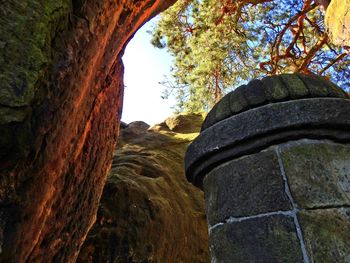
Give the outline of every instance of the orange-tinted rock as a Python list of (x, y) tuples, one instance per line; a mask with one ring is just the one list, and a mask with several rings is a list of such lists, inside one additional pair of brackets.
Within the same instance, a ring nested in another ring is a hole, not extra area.
[(111, 164), (112, 155), (118, 133), (123, 87), (123, 67), (120, 58), (129, 39), (142, 24), (171, 4), (175, 0), (148, 0), (142, 1), (120, 0), (94, 0), (74, 1), (64, 0), (30, 1), (14, 0), (0, 3), (1, 16), (0, 63), (2, 69), (0, 83), (0, 243), (0, 262), (75, 262), (79, 249), (94, 221), (99, 199)]
[[(115, 153), (111, 171), (104, 190), (97, 216), (97, 220), (81, 250), (78, 262), (116, 262), (120, 263), (129, 262), (159, 262), (176, 263), (180, 262), (193, 263), (209, 262), (207, 228), (204, 210), (204, 200), (203, 193), (185, 180), (183, 160), (186, 147), (199, 130), (203, 119), (202, 114), (192, 115), (178, 115), (170, 119), (177, 124), (178, 133), (172, 132), (167, 127), (159, 128), (163, 125), (157, 125), (148, 130), (146, 123), (138, 122), (131, 123), (127, 128), (121, 130), (120, 140), (118, 141), (119, 147)], [(192, 120), (192, 126), (190, 126), (188, 120)]]

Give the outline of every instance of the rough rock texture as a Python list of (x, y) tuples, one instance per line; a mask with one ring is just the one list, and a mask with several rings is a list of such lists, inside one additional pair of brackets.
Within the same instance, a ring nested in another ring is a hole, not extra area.
[(196, 185), (200, 186), (206, 172), (221, 163), (230, 158), (237, 158), (241, 156), (257, 152), (271, 145), (280, 143), (286, 141), (302, 138), (327, 138), (339, 141), (350, 141), (350, 133), (342, 131), (350, 131), (350, 100), (329, 98), (313, 98), (269, 104), (243, 112), (221, 121), (203, 132), (189, 147), (186, 156), (186, 168), (188, 178)]
[(313, 140), (303, 139), (271, 147), (261, 152), (236, 159), (223, 164), (217, 167), (206, 176), (204, 182), (207, 210), (207, 215), (210, 226), (210, 248), (212, 252), (212, 257), (221, 262), (260, 262), (264, 263), (279, 262), (350, 262), (350, 240), (349, 236), (350, 218), (350, 144), (344, 145), (325, 140)]
[(298, 143), (290, 143), (288, 147), (283, 148), (281, 154), (285, 172), (289, 182), (294, 198), (301, 208), (308, 209), (319, 209), (323, 207), (333, 207), (350, 206), (350, 164), (349, 159), (350, 153), (350, 149), (349, 145), (340, 145), (328, 143), (307, 143), (302, 142)]
[(259, 153), (227, 162), (210, 172), (205, 178), (204, 183), (204, 187), (209, 194), (206, 195), (207, 214), (208, 222), (211, 226), (224, 221), (231, 216), (236, 217), (241, 217), (266, 213), (276, 211), (286, 211), (293, 208), (284, 189), (284, 182), (280, 172), (277, 155), (275, 152), (270, 150)]
[(203, 120), (202, 120), (206, 115), (202, 113), (198, 113), (190, 114), (191, 115), (184, 113), (183, 114), (179, 114), (169, 118), (164, 121), (166, 125), (171, 131), (183, 133), (189, 133), (200, 132), (200, 128), (203, 122)]
[(0, 262), (73, 262), (88, 230), (93, 224), (99, 200), (111, 162), (112, 155), (118, 131), (121, 106), (123, 80), (123, 68), (120, 58), (127, 42), (137, 29), (146, 21), (171, 4), (175, 0), (148, 0), (142, 1), (120, 0), (81, 0), (77, 1), (61, 0), (36, 1), (31, 0), (16, 0), (0, 2), (0, 86), (0, 242)]
[(328, 30), (329, 35), (333, 43), (337, 45), (344, 46), (350, 46), (350, 0), (332, 0), (329, 5), (326, 12), (325, 21), (326, 26)]
[(322, 263), (337, 262), (347, 263), (350, 262), (350, 207), (344, 208), (332, 209), (334, 208), (301, 212), (300, 217), (301, 226), (305, 237), (306, 246), (312, 262)]
[(229, 263), (251, 263), (255, 262), (262, 263), (304, 263), (302, 254), (300, 250), (300, 244), (295, 229), (294, 223), (292, 218), (279, 215), (274, 215), (270, 217), (264, 217), (241, 221), (234, 224), (227, 224), (212, 230), (211, 235), (210, 248), (212, 252), (212, 262)]
[[(183, 161), (186, 148), (189, 142), (197, 135), (203, 120), (202, 114), (186, 115), (181, 114), (168, 119), (163, 123), (155, 126), (148, 130), (148, 125), (142, 122), (134, 122), (122, 129), (118, 143), (119, 147), (114, 154), (112, 168), (103, 193), (97, 216), (97, 220), (81, 250), (78, 262), (159, 262), (190, 263), (209, 262), (208, 249), (207, 225), (204, 210), (204, 200), (203, 193), (187, 182), (184, 174)], [(177, 123), (176, 128), (177, 132), (171, 132), (166, 123)]]

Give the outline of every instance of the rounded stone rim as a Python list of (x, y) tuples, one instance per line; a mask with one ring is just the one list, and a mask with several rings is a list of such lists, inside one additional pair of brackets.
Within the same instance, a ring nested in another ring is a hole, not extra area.
[(208, 114), (202, 125), (202, 132), (216, 123), (235, 115), (248, 110), (268, 104), (277, 102), (294, 100), (308, 98), (328, 97), (349, 99), (349, 95), (335, 84), (326, 80), (322, 77), (315, 75), (307, 75), (299, 73), (295, 73), (291, 74), (285, 74), (270, 76), (260, 79), (255, 79), (251, 81), (246, 85), (242, 85), (226, 95), (218, 102)]
[[(291, 101), (287, 101), (266, 105), (236, 114), (217, 123), (204, 131), (189, 145), (185, 158), (185, 167), (187, 179), (195, 185), (201, 188), (203, 179), (206, 172), (229, 158), (236, 158), (275, 144), (277, 142), (288, 141), (299, 138), (319, 138), (343, 141), (350, 141), (350, 100), (338, 98), (312, 98)], [(256, 143), (250, 146), (248, 141)], [(244, 123), (244, 125), (237, 126), (237, 123)], [(266, 141), (261, 140), (264, 136)], [(223, 156), (219, 153), (225, 153)], [(293, 136), (294, 132), (297, 136)]]

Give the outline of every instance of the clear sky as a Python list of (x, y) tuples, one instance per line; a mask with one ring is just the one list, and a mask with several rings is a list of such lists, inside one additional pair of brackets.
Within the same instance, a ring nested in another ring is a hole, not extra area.
[(125, 88), (124, 93), (124, 103), (122, 117), (122, 121), (129, 123), (133, 121), (143, 121), (151, 125), (164, 121), (168, 117), (172, 115), (172, 110), (170, 107), (176, 103), (173, 99), (164, 100), (161, 97), (164, 87), (158, 83), (164, 79), (164, 75), (169, 75), (171, 60), (171, 56), (164, 50), (156, 49), (150, 44), (151, 35), (145, 31), (152, 29), (154, 19), (142, 27), (135, 35), (133, 39), (129, 43), (125, 51), (123, 58), (125, 68), (124, 79)]

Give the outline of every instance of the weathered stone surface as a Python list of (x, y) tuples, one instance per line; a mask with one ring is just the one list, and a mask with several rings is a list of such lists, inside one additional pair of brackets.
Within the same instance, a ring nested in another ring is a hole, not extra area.
[(255, 80), (250, 81), (244, 90), (243, 88), (244, 96), (251, 108), (256, 107), (265, 104), (267, 100), (265, 92), (265, 87), (262, 81), (257, 79), (253, 79)]
[(225, 224), (212, 229), (209, 239), (210, 249), (212, 256), (212, 262), (229, 263), (235, 262), (244, 263), (304, 263), (299, 242), (294, 225), (293, 218), (279, 215), (277, 216), (265, 217), (245, 220), (238, 222)]
[(189, 147), (186, 156), (186, 176), (195, 186), (204, 187), (209, 225), (209, 240), (212, 257), (212, 262), (340, 262), (350, 262), (349, 229), (350, 201), (350, 145), (350, 120), (347, 116), (350, 109), (350, 101), (347, 95), (336, 86), (318, 77), (295, 74), (268, 77), (261, 80), (255, 80), (224, 97), (207, 116), (200, 135)]
[[(306, 77), (307, 76), (303, 76), (295, 74), (282, 74), (281, 76), (280, 74), (280, 79), (287, 88), (288, 89), (282, 89), (285, 90), (286, 95), (288, 94), (290, 99), (294, 99), (303, 98), (307, 97), (310, 92), (311, 92), (304, 83), (303, 80), (305, 81)], [(274, 98), (272, 91), (271, 97), (273, 97)], [(281, 99), (282, 95), (278, 98)], [(277, 99), (276, 95), (275, 99)], [(268, 79), (267, 77), (266, 80)]]
[(34, 98), (36, 90), (38, 89), (37, 82), (45, 73), (49, 64), (51, 63), (51, 41), (54, 41), (60, 31), (66, 29), (68, 24), (68, 17), (72, 10), (72, 6), (71, 1), (67, 0), (56, 1), (54, 0), (49, 0), (42, 3), (39, 1), (4, 1), (1, 3), (0, 16), (0, 41), (1, 55), (0, 60), (1, 70), (0, 81), (1, 85), (0, 94), (0, 103), (1, 107), (7, 106), (12, 107), (30, 106)]
[(213, 109), (215, 113), (215, 116), (213, 112), (212, 114), (216, 117), (212, 119), (215, 121), (215, 119), (224, 119), (228, 118), (231, 114), (231, 111), (227, 109), (230, 109), (230, 97), (228, 96), (224, 96), (220, 101), (220, 103), (216, 104)]
[(326, 12), (325, 20), (325, 24), (328, 30), (331, 39), (334, 44), (342, 46), (350, 46), (350, 0), (332, 0), (329, 5)]
[[(142, 122), (133, 122), (122, 129), (118, 143), (119, 147), (115, 152), (111, 171), (103, 192), (96, 222), (89, 234), (81, 250), (78, 261), (82, 263), (95, 262), (160, 262), (179, 263), (177, 262), (196, 263), (209, 262), (207, 225), (204, 210), (204, 200), (203, 193), (187, 182), (184, 173), (183, 162), (184, 152), (194, 133), (198, 134), (201, 124), (199, 114), (189, 115), (182, 114), (170, 118), (174, 123), (178, 123), (176, 127), (185, 133), (177, 133), (169, 131), (169, 126), (161, 130), (158, 125), (147, 130), (147, 125)], [(189, 120), (197, 119), (190, 127)]]
[[(18, 123), (23, 122), (26, 117), (30, 112), (31, 111), (30, 107), (21, 108), (9, 108), (3, 107), (1, 108), (0, 109), (0, 125), (4, 125), (10, 123)], [(5, 144), (0, 144), (3, 145)]]
[(263, 152), (236, 159), (223, 164), (217, 167), (205, 176), (203, 187), (206, 194), (207, 217), (210, 225), (225, 221), (228, 217), (246, 217), (270, 212), (291, 210), (292, 207), (285, 192), (285, 188), (283, 179), (276, 154), (274, 150), (269, 150)]
[(346, 205), (350, 205), (350, 146), (332, 143), (328, 141), (324, 141), (300, 140), (300, 141), (288, 143), (281, 147), (281, 156), (283, 161), (285, 173), (288, 179), (291, 191), (294, 198), (298, 205), (302, 208), (310, 208), (333, 207)]
[(263, 78), (262, 81), (264, 84), (266, 88), (266, 96), (268, 100), (274, 102), (279, 101), (283, 101), (288, 100), (289, 92), (287, 87), (286, 89), (285, 83), (280, 76), (270, 76), (272, 77)]
[[(308, 137), (328, 138), (336, 140), (343, 140), (350, 137), (350, 133), (342, 131), (350, 130), (350, 100), (333, 98), (313, 98), (269, 104), (243, 112), (221, 121), (203, 132), (188, 148), (185, 161), (187, 178), (197, 186), (201, 186), (203, 173), (206, 169), (210, 169), (215, 163), (208, 162), (207, 159), (217, 155), (220, 157), (220, 152), (232, 148), (232, 149), (243, 148), (242, 154), (251, 153), (269, 145), (265, 138), (269, 138), (271, 135), (282, 134), (277, 140), (281, 142), (290, 140), (291, 136), (283, 136), (284, 131), (288, 135), (293, 130), (299, 138)], [(247, 148), (253, 140), (256, 142), (251, 149)], [(206, 165), (206, 167), (199, 167), (200, 163)], [(226, 159), (231, 156), (225, 156)], [(271, 142), (276, 143), (273, 139)], [(309, 130), (313, 130), (312, 134)], [(258, 142), (262, 142), (261, 146)]]
[(256, 79), (245, 85), (239, 87), (225, 96), (220, 102), (216, 104), (208, 114), (202, 126), (202, 131), (223, 120), (244, 111), (263, 105), (275, 102), (292, 100), (306, 98), (326, 97), (345, 98), (350, 98), (347, 94), (334, 84), (316, 75), (292, 74), (280, 74), (282, 75), (271, 76), (264, 78), (261, 80)]
[(350, 208), (341, 208), (339, 209), (326, 209), (311, 211), (304, 211), (300, 213), (299, 218), (301, 226), (303, 230), (304, 238), (311, 262), (323, 263), (336, 262), (349, 263), (350, 261)]
[(112, 155), (118, 132), (123, 86), (123, 66), (120, 59), (125, 45), (133, 34), (142, 24), (175, 1), (171, 0), (149, 0), (145, 1), (117, 0), (93, 0), (75, 1), (63, 0), (31, 1), (16, 0), (0, 2), (0, 67), (0, 200), (0, 245), (1, 249), (0, 262), (74, 262), (87, 232), (94, 222), (97, 207), (111, 162)]
[[(230, 114), (225, 116), (225, 118), (226, 118), (236, 113), (243, 111), (243, 109), (247, 108), (248, 104), (248, 102), (245, 97), (243, 91), (245, 87), (245, 85), (241, 86), (236, 89), (235, 90), (234, 95), (232, 92), (226, 95), (229, 97), (230, 110)], [(210, 121), (208, 119), (209, 116), (210, 118), (210, 115), (215, 115), (213, 114), (209, 114), (209, 112), (205, 121), (211, 122), (215, 123), (214, 122), (216, 121), (216, 117), (214, 120)]]
[[(197, 113), (191, 114), (181, 113), (183, 114), (178, 114), (168, 118), (165, 121), (166, 126), (172, 131), (174, 132), (181, 133), (198, 133), (200, 130), (200, 126), (202, 125), (204, 117), (207, 115), (203, 113)], [(193, 128), (196, 127), (196, 129)]]

